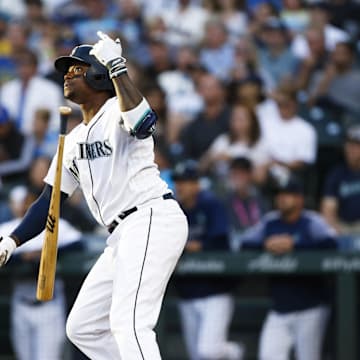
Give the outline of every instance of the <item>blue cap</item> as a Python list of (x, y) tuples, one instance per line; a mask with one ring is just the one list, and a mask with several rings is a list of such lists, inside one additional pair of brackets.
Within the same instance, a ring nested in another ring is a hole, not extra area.
[(282, 193), (304, 194), (304, 189), (302, 184), (298, 179), (293, 176), (289, 176), (286, 180), (277, 182), (276, 191), (277, 194)]
[(175, 167), (172, 173), (172, 178), (174, 181), (189, 180), (198, 180), (200, 176), (198, 168), (198, 164), (196, 161), (192, 160), (185, 160), (185, 161), (178, 163)]
[(8, 122), (9, 120), (9, 114), (6, 108), (1, 105), (0, 106), (0, 124), (3, 124)]

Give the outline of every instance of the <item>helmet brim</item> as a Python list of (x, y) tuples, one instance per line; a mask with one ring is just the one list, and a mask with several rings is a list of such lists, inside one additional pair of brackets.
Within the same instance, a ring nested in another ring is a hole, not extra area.
[(54, 63), (56, 70), (63, 74), (66, 74), (70, 66), (75, 64), (76, 63), (81, 63), (85, 65), (91, 66), (91, 64), (78, 57), (74, 56), (62, 56), (58, 58), (57, 58)]

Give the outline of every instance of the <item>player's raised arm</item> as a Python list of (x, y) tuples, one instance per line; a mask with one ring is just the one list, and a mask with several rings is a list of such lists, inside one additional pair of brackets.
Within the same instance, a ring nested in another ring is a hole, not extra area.
[(157, 117), (155, 112), (152, 110), (147, 102), (131, 80), (127, 73), (126, 60), (122, 55), (122, 46), (118, 39), (115, 41), (99, 30), (98, 35), (100, 39), (94, 46), (91, 52), (99, 61), (107, 67), (109, 71), (109, 75), (113, 82), (118, 99), (121, 112), (125, 127), (131, 134), (140, 139), (148, 138), (154, 131)]

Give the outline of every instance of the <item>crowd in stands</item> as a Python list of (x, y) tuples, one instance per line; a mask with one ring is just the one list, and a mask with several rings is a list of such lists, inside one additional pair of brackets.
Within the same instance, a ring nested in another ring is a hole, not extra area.
[[(69, 54), (75, 45), (96, 42), (96, 31), (101, 30), (122, 41), (129, 74), (158, 115), (157, 129), (154, 136), (156, 160), (160, 173), (178, 198), (189, 220), (191, 230), (186, 252), (226, 250), (236, 252), (248, 247), (261, 249), (278, 254), (302, 248), (308, 249), (329, 247), (350, 250), (360, 248), (360, 2), (353, 0), (104, 0), (0, 0), (0, 224), (14, 217), (8, 202), (9, 195), (19, 184), (38, 194), (42, 189), (42, 180), (56, 151), (59, 122), (58, 107), (64, 103), (62, 92), (63, 79), (53, 68), (54, 58)], [(232, 312), (231, 284), (221, 283), (221, 289), (210, 282), (179, 284), (180, 305), (187, 348), (191, 359), (240, 358), (243, 349), (226, 340)], [(298, 329), (311, 336), (313, 329), (324, 333), (329, 310), (323, 296), (326, 289), (304, 284), (303, 278), (292, 284), (278, 278), (273, 285), (275, 303), (285, 293), (292, 292), (308, 303), (300, 308), (294, 299), (286, 298), (292, 306), (275, 305), (266, 320), (261, 338), (260, 359), (270, 359), (273, 352), (286, 356), (294, 343), (298, 359), (317, 359), (322, 340), (312, 343), (312, 353), (301, 353), (303, 338), (292, 339), (285, 329), (291, 326), (293, 312), (304, 311), (304, 316), (312, 316), (314, 327)], [(67, 202), (63, 217), (83, 233), (102, 233), (90, 217), (81, 193), (77, 193)], [(209, 306), (224, 307), (222, 343), (211, 348), (211, 334), (202, 334), (200, 325), (206, 327), (206, 318), (196, 300), (207, 298)], [(269, 344), (268, 337), (274, 325), (289, 342)], [(75, 104), (67, 103), (73, 110), (68, 126), (68, 131), (81, 122), (81, 114)], [(289, 226), (282, 215), (289, 205), (299, 210)], [(204, 320), (195, 326), (191, 321), (198, 317)], [(286, 238), (280, 236), (285, 229), (288, 234)], [(294, 232), (303, 234), (295, 239)]]

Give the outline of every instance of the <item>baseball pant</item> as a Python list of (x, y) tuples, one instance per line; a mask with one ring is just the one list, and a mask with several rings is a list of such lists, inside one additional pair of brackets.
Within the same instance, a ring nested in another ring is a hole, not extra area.
[[(65, 338), (65, 303), (63, 293), (57, 292), (55, 298), (51, 301), (33, 305), (24, 301), (16, 294), (13, 296), (11, 310), (11, 335), (14, 351), (18, 360), (61, 360)], [(36, 289), (36, 282), (34, 284)]]
[(81, 289), (69, 315), (66, 328), (68, 337), (76, 345), (91, 359), (98, 360), (110, 360), (114, 359), (131, 360), (157, 360), (161, 359), (160, 353), (153, 330), (157, 321), (168, 281), (184, 248), (188, 230), (186, 218), (176, 201), (157, 199), (140, 208), (121, 222), (107, 240), (108, 245), (88, 275)]
[(234, 309), (234, 304), (233, 297), (228, 294), (219, 294), (197, 299), (180, 301), (179, 306), (183, 334), (188, 354), (191, 360), (215, 360), (219, 359), (238, 360), (242, 358), (243, 349), (240, 345), (227, 340), (230, 325)]
[(268, 315), (265, 321), (260, 338), (259, 357), (260, 360), (286, 360), (290, 359), (291, 348), (295, 347), (296, 360), (321, 360), (322, 346), (325, 334), (327, 322), (329, 317), (329, 308), (325, 306), (320, 306), (310, 309), (286, 314), (282, 314), (272, 311)]

